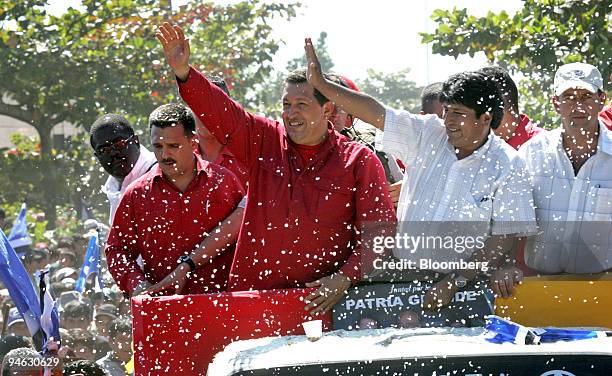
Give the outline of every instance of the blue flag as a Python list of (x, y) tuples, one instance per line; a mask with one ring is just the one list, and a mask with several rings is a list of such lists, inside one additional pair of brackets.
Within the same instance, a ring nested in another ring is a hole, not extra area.
[(23, 203), (21, 209), (17, 218), (9, 234), (8, 239), (13, 249), (24, 246), (32, 245), (32, 240), (28, 234), (26, 216), (26, 205), (27, 204)]
[(612, 337), (612, 332), (608, 331), (558, 328), (553, 327), (541, 328), (526, 327), (521, 325), (494, 315), (491, 315), (486, 318), (486, 323), (485, 327), (487, 331), (486, 340), (490, 342), (497, 343), (532, 344), (547, 343), (561, 341), (570, 341), (595, 338)]
[(98, 236), (97, 233), (90, 237), (88, 246), (79, 277), (75, 284), (75, 291), (84, 292), (86, 281), (90, 274), (96, 273), (96, 278), (95, 291), (101, 291), (104, 286), (102, 280), (100, 273), (100, 248), (98, 242)]
[(0, 279), (6, 287), (13, 302), (18, 311), (22, 315), (30, 333), (33, 337), (40, 329), (40, 319), (41, 313), (39, 301), (32, 282), (21, 261), (3, 232), (0, 229)]
[(49, 285), (49, 271), (47, 270), (37, 272), (37, 278), (39, 282), (40, 296), (40, 303), (42, 308), (42, 312), (40, 320), (40, 326), (43, 331), (43, 353), (47, 353), (47, 341), (51, 339), (59, 343), (61, 340), (59, 331), (60, 325), (59, 315), (56, 301), (54, 301), (51, 295)]

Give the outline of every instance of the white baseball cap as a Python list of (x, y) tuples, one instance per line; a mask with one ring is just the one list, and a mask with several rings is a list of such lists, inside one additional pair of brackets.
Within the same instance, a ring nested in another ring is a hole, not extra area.
[(593, 93), (597, 93), (599, 90), (603, 91), (603, 79), (601, 73), (595, 66), (584, 63), (570, 63), (559, 67), (554, 78), (554, 92), (557, 97), (568, 89), (575, 88), (580, 88), (585, 89)]

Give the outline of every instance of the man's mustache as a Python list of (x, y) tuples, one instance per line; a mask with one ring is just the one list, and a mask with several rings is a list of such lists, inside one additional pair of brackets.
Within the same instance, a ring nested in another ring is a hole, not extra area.
[(163, 164), (172, 164), (176, 163), (176, 161), (172, 159), (164, 159), (160, 162)]

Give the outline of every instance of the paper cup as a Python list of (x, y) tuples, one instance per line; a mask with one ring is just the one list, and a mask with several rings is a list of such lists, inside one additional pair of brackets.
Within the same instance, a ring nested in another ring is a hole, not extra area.
[(310, 341), (316, 341), (322, 337), (322, 320), (312, 320), (314, 321), (303, 322), (302, 325), (304, 329), (305, 334)]

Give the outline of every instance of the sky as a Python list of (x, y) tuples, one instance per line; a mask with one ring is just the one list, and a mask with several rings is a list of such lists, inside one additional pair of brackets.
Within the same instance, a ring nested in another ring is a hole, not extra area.
[[(273, 21), (274, 37), (281, 38), (285, 41), (274, 58), (274, 65), (279, 69), (284, 69), (286, 62), (303, 54), (303, 37), (310, 36), (315, 42), (321, 31), (327, 32), (328, 51), (335, 65), (334, 70), (352, 79), (366, 78), (368, 68), (388, 73), (410, 68), (410, 78), (419, 85), (445, 80), (449, 75), (466, 70), (476, 69), (487, 64), (484, 55), (477, 55), (473, 58), (464, 55), (458, 59), (431, 54), (428, 46), (420, 43), (419, 32), (433, 32), (436, 24), (429, 18), (434, 9), (467, 8), (471, 15), (485, 15), (488, 11), (497, 12), (504, 10), (511, 14), (522, 8), (522, 0), (485, 1), (479, 0), (373, 0), (302, 0), (303, 5), (298, 12), (298, 16), (290, 21), (282, 20)], [(70, 6), (78, 6), (79, 0), (51, 0), (50, 10), (55, 13), (60, 13)], [(175, 9), (190, 0), (172, 0), (172, 4)], [(238, 2), (235, 0), (218, 0), (214, 3), (224, 4)]]

